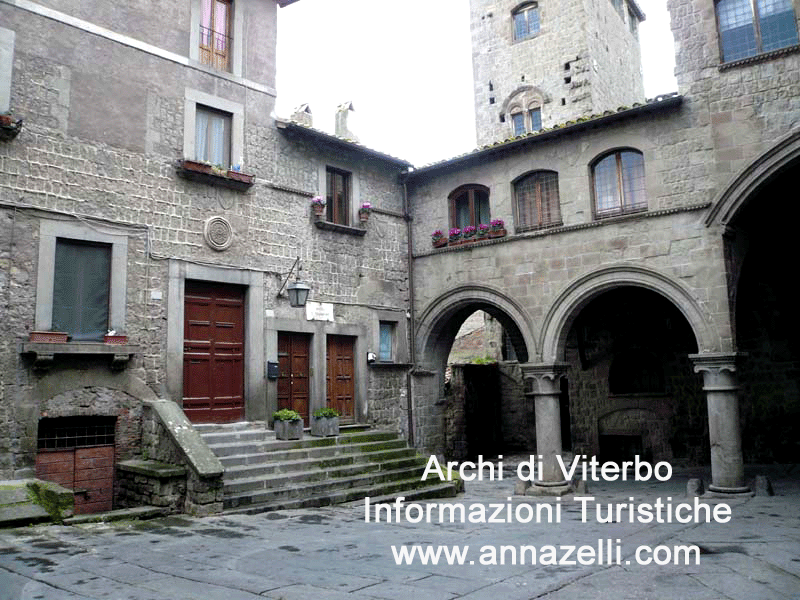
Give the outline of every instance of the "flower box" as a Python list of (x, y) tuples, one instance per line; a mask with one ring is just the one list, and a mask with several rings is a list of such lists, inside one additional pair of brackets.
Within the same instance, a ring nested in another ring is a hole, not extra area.
[(501, 228), (499, 229), (492, 229), (489, 233), (489, 238), (498, 238), (503, 237), (507, 235), (507, 232), (505, 228)]
[(122, 345), (127, 344), (128, 339), (127, 335), (109, 334), (105, 334), (104, 337), (104, 343), (114, 345)]
[(274, 431), (278, 440), (298, 440), (303, 438), (303, 419), (291, 420), (293, 421), (283, 420), (278, 420), (274, 421)]
[(219, 185), (240, 191), (245, 191), (254, 185), (255, 176), (238, 171), (222, 169), (206, 163), (187, 159), (178, 161), (176, 169), (178, 175), (186, 179), (193, 181), (215, 185)]
[(69, 336), (69, 334), (65, 332), (39, 331), (31, 331), (29, 335), (29, 342), (52, 343), (67, 343)]
[(18, 135), (22, 127), (22, 119), (15, 120), (10, 114), (0, 115), (0, 140), (9, 141)]
[(444, 237), (440, 237), (440, 238), (432, 240), (432, 244), (434, 248), (440, 248), (448, 245), (448, 239)]
[(326, 417), (312, 416), (310, 431), (311, 435), (317, 437), (330, 437), (339, 435), (340, 428), (339, 417)]
[(367, 222), (369, 219), (369, 211), (365, 211), (361, 210), (360, 212), (359, 210), (359, 216), (360, 222)]

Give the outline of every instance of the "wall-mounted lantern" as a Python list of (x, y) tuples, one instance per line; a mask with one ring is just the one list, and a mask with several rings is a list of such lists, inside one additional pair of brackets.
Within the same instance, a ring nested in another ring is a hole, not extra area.
[[(307, 283), (300, 281), (300, 272), (302, 268), (299, 264), (299, 256), (293, 264), (278, 292), (276, 296), (280, 297), (284, 287), (286, 287), (289, 300), (290, 306), (295, 307), (305, 307), (311, 288)], [(287, 285), (288, 281), (296, 266), (297, 272), (296, 279)]]

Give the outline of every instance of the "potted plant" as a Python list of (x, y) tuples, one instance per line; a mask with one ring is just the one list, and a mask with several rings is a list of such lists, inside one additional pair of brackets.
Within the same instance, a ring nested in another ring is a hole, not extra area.
[(311, 420), (311, 426), (310, 431), (312, 436), (322, 437), (339, 436), (339, 418), (340, 414), (337, 410), (330, 407), (325, 407), (314, 411)]
[(69, 337), (69, 333), (65, 332), (45, 331), (31, 331), (29, 335), (29, 342), (52, 343), (66, 343)]
[(273, 426), (277, 439), (282, 440), (289, 440), (302, 439), (303, 431), (303, 421), (299, 413), (293, 410), (287, 409), (281, 409), (273, 414), (274, 425)]
[(477, 228), (471, 225), (465, 227), (462, 231), (463, 241), (465, 243), (473, 241), (475, 237), (477, 232)]
[(483, 239), (488, 239), (490, 230), (491, 229), (489, 225), (483, 224), (479, 224), (477, 228), (476, 238), (480, 240)]
[(451, 228), (449, 231), (449, 245), (457, 245), (461, 244), (462, 234), (461, 230), (458, 228)]
[(491, 221), (491, 229), (489, 233), (489, 237), (494, 238), (500, 237), (504, 237), (507, 233), (502, 219), (495, 219)]
[(370, 213), (371, 209), (371, 204), (368, 202), (364, 202), (361, 206), (359, 210), (359, 217), (361, 222), (366, 222), (369, 218)]
[(448, 241), (441, 230), (437, 228), (431, 235), (432, 244), (434, 248), (439, 248), (447, 245)]
[(320, 217), (324, 215), (325, 211), (326, 203), (324, 199), (320, 196), (316, 196), (311, 199), (311, 205), (315, 216)]

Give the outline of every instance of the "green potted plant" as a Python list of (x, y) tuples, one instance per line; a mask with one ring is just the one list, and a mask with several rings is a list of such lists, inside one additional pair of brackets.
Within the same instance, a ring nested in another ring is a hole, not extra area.
[(289, 440), (302, 439), (303, 431), (303, 421), (299, 413), (290, 409), (282, 409), (273, 413), (274, 426), (273, 426), (277, 439), (282, 440)]
[(449, 231), (449, 245), (453, 246), (462, 244), (462, 234), (461, 229), (457, 228), (451, 228)]
[(439, 248), (447, 245), (448, 241), (444, 235), (441, 229), (438, 229), (433, 232), (431, 236), (432, 244), (434, 248)]
[(311, 205), (315, 216), (320, 217), (324, 216), (325, 212), (326, 203), (324, 199), (320, 196), (316, 196), (311, 199)]
[(359, 218), (362, 223), (368, 221), (371, 210), (371, 204), (368, 202), (364, 202), (359, 209)]
[(491, 229), (489, 233), (489, 237), (494, 238), (500, 237), (504, 237), (507, 233), (502, 219), (495, 219), (491, 221)]
[(340, 414), (336, 409), (329, 407), (325, 407), (315, 410), (312, 415), (310, 431), (312, 436), (321, 437), (339, 436), (339, 420)]
[(485, 224), (479, 224), (477, 228), (476, 239), (480, 240), (489, 238), (490, 226)]
[(474, 241), (477, 231), (477, 227), (470, 225), (467, 226), (462, 229), (463, 242), (466, 243)]

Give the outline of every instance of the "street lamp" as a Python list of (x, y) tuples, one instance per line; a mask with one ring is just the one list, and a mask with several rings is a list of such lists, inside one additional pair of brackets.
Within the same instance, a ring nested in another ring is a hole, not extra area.
[[(289, 299), (290, 306), (295, 307), (305, 307), (309, 293), (311, 289), (307, 283), (300, 281), (300, 272), (302, 268), (299, 264), (299, 256), (293, 264), (278, 292), (276, 296), (280, 297), (285, 286)], [(296, 279), (287, 285), (288, 281), (296, 266), (297, 272)]]

